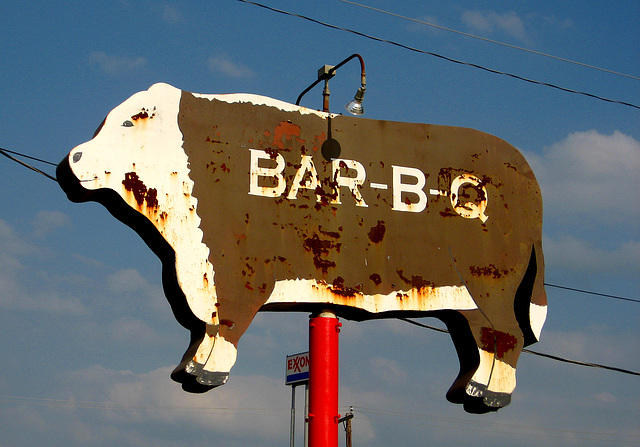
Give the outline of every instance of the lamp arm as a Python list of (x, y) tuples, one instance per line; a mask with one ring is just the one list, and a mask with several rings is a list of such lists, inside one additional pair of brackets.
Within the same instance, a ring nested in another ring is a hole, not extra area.
[(364, 61), (361, 55), (355, 53), (350, 56), (332, 68), (328, 70), (325, 74), (321, 76), (302, 92), (298, 97), (296, 101), (295, 105), (299, 105), (301, 100), (303, 96), (320, 82), (320, 81), (328, 79), (334, 76), (336, 70), (346, 63), (353, 59), (357, 57), (359, 59), (361, 67), (361, 87), (363, 94), (366, 87), (366, 83), (365, 66)]

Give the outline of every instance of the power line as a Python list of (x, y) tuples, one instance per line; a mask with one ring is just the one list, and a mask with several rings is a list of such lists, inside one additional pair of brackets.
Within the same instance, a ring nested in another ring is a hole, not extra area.
[(486, 419), (478, 420), (470, 420), (424, 414), (414, 412), (378, 409), (353, 405), (355, 412), (353, 417), (357, 420), (362, 420), (361, 414), (365, 414), (370, 419), (392, 420), (405, 423), (418, 423), (423, 426), (428, 426), (450, 430), (452, 429), (474, 431), (489, 431), (494, 434), (498, 433), (525, 436), (574, 436), (585, 437), (589, 439), (605, 437), (615, 437), (616, 441), (631, 442), (637, 440), (640, 436), (632, 434), (597, 432), (524, 425), (490, 421)]
[(262, 4), (246, 0), (236, 0), (238, 1), (260, 7), (275, 12), (286, 15), (303, 19), (326, 27), (351, 33), (375, 41), (389, 44), (411, 51), (436, 57), (450, 62), (475, 68), (491, 73), (506, 76), (526, 82), (534, 84), (548, 87), (569, 93), (578, 94), (603, 101), (640, 109), (640, 106), (627, 102), (610, 99), (586, 92), (571, 89), (545, 82), (535, 80), (518, 75), (493, 69), (476, 64), (458, 60), (435, 53), (423, 50), (393, 41), (388, 40), (373, 36), (354, 30), (337, 26), (305, 16), (270, 7)]
[(17, 152), (8, 150), (6, 149), (0, 148), (0, 151), (4, 151), (4, 152), (16, 155), (33, 160), (46, 164), (54, 166), (57, 166), (57, 164), (52, 162), (47, 161), (42, 159), (31, 156)]
[[(632, 375), (640, 376), (640, 372), (638, 372), (610, 366), (593, 363), (572, 360), (557, 356), (538, 352), (523, 348), (522, 351), (531, 354), (567, 363), (583, 366), (603, 369), (622, 373)], [(444, 333), (449, 333), (448, 330), (431, 326), (406, 318), (398, 318), (399, 320), (424, 328)]]
[(0, 148), (0, 154), (22, 165), (27, 168), (36, 172), (56, 182), (57, 182), (57, 179), (41, 170), (30, 165), (16, 158), (9, 154), (10, 153), (14, 154), (38, 161), (44, 163), (50, 164), (56, 166), (55, 164), (50, 162), (46, 161), (33, 157)]
[(568, 59), (510, 44), (479, 36), (463, 32), (442, 26), (424, 21), (408, 17), (373, 7), (346, 0), (339, 0), (339, 1), (371, 10), (406, 20), (411, 21), (468, 37), (473, 38), (495, 44), (530, 53), (581, 66), (613, 74), (638, 80), (640, 80), (640, 77), (611, 70)]
[[(22, 153), (0, 148), (0, 154), (4, 155), (16, 162), (49, 178), (57, 182), (55, 178), (34, 167), (23, 162), (7, 154), (10, 153), (25, 158), (31, 159), (36, 161), (54, 166), (58, 166), (56, 164), (51, 162), (28, 155)], [(636, 299), (601, 293), (565, 286), (548, 283), (544, 283), (545, 286), (567, 290), (571, 291), (603, 297), (627, 301), (631, 302), (640, 303), (640, 300)]]
[(595, 292), (564, 286), (547, 283), (544, 283), (545, 286), (550, 287), (577, 292), (588, 294), (615, 299), (627, 301), (631, 302), (640, 303), (640, 300), (636, 299), (607, 294)]
[(256, 414), (271, 414), (282, 413), (289, 410), (285, 408), (240, 408), (218, 407), (193, 407), (158, 405), (124, 405), (111, 401), (106, 402), (88, 401), (81, 401), (73, 399), (61, 399), (32, 397), (5, 395), (0, 395), (0, 401), (7, 401), (36, 406), (60, 407), (64, 408), (129, 411), (143, 411), (152, 412), (163, 411), (180, 412), (204, 414), (236, 414), (248, 416)]

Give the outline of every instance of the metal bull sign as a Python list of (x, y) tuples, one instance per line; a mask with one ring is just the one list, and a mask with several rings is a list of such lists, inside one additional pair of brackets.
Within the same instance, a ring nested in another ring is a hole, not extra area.
[(315, 311), (327, 308), (350, 320), (429, 315), (442, 319), (450, 330), (462, 366), (446, 398), (464, 405), (468, 412), (492, 411), (509, 403), (515, 384), (516, 363), (522, 347), (537, 341), (546, 315), (541, 238), (542, 205), (539, 187), (528, 164), (517, 150), (498, 138), (471, 129), (372, 120), (331, 115), (256, 95), (205, 95), (188, 93), (162, 83), (136, 94), (110, 112), (92, 140), (73, 149), (58, 167), (58, 180), (71, 201), (98, 201), (120, 220), (134, 229), (162, 260), (164, 291), (179, 322), (191, 331), (191, 345), (172, 375), (187, 391), (201, 392), (224, 383), (235, 360), (237, 343), (258, 311)]

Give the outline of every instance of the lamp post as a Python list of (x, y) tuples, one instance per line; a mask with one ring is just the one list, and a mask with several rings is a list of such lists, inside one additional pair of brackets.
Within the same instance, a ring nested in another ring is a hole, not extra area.
[[(338, 382), (339, 370), (338, 366), (339, 330), (340, 324), (335, 314), (330, 311), (324, 311), (310, 316), (309, 327), (309, 410), (307, 415), (309, 442), (309, 447), (338, 447), (338, 424), (341, 420), (338, 411)], [(338, 68), (354, 58), (358, 58), (361, 66), (361, 85), (354, 97), (345, 107), (348, 112), (355, 115), (362, 115), (364, 112), (362, 104), (366, 87), (366, 78), (363, 58), (358, 54), (353, 54), (335, 66), (325, 65), (318, 70), (318, 78), (298, 96), (296, 102), (298, 106), (303, 96), (320, 82), (324, 80), (323, 99), (323, 112), (329, 112), (329, 81), (335, 74)], [(326, 160), (338, 158), (340, 154), (340, 144), (331, 137), (330, 115), (328, 121), (328, 139), (323, 143), (322, 152)]]
[(361, 67), (361, 85), (355, 95), (353, 100), (348, 103), (345, 107), (348, 112), (355, 115), (362, 115), (364, 112), (362, 104), (366, 87), (366, 79), (364, 61), (362, 57), (358, 54), (353, 54), (335, 66), (325, 65), (318, 70), (318, 79), (315, 81), (300, 94), (296, 101), (296, 105), (299, 105), (302, 98), (305, 94), (323, 80), (325, 83), (323, 93), (323, 112), (329, 112), (329, 97), (330, 95), (328, 83), (330, 79), (334, 76), (337, 69), (349, 61), (355, 58), (359, 59)]

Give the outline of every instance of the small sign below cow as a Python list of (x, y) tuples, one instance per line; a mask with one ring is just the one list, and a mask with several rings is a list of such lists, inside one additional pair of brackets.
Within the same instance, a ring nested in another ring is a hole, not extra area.
[(309, 352), (299, 353), (300, 354), (288, 355), (286, 358), (286, 370), (285, 385), (295, 385), (308, 382), (309, 378)]

